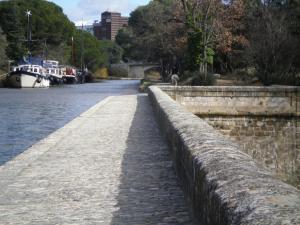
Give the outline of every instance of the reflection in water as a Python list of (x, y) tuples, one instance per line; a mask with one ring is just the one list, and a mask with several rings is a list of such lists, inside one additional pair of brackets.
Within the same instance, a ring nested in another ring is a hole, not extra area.
[(0, 165), (1, 165), (18, 155), (35, 143), (59, 128), (98, 102), (111, 95), (130, 94), (135, 94), (137, 90), (138, 81), (105, 81), (107, 82), (79, 85), (73, 85), (49, 88), (47, 89), (0, 89)]

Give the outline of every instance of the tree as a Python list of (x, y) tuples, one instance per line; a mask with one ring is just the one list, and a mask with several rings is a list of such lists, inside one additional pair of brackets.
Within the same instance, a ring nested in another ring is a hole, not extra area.
[(299, 59), (298, 61), (299, 53), (299, 39), (297, 26), (296, 17), (290, 1), (266, 1), (257, 5), (250, 13), (250, 19), (248, 19), (249, 27), (249, 38), (250, 42), (249, 49), (249, 53), (251, 57), (253, 65), (255, 66), (259, 79), (266, 85), (277, 84), (288, 84), (292, 85), (296, 83), (296, 74), (299, 73)]
[(107, 66), (112, 63), (118, 63), (122, 57), (122, 49), (113, 42), (111, 41), (100, 41), (96, 39), (93, 35), (88, 32), (80, 30), (76, 30), (74, 34), (74, 49), (76, 53), (75, 65), (79, 68), (81, 68), (81, 66), (86, 67), (90, 70), (94, 72), (99, 68), (103, 66)]
[[(297, 55), (294, 57), (297, 59), (294, 64), (296, 68), (298, 75), (300, 72), (300, 59), (299, 61), (300, 55), (300, 0), (291, 0), (290, 3), (288, 10), (290, 17), (291, 24), (290, 29), (291, 33), (296, 41), (295, 43), (295, 47), (294, 51), (295, 51)], [(300, 83), (300, 81), (298, 81), (298, 86)]]
[(160, 62), (162, 69), (162, 74), (165, 79), (167, 78), (169, 74), (177, 70), (182, 63), (185, 50), (186, 39), (185, 38), (185, 29), (182, 18), (184, 16), (181, 8), (177, 1), (167, 0), (153, 0), (148, 5), (140, 7), (131, 13), (129, 20), (129, 28), (118, 33), (117, 41), (125, 50), (125, 57), (135, 60), (141, 60), (151, 62)]
[(8, 45), (6, 49), (7, 56), (11, 59), (17, 60), (24, 55), (25, 49), (23, 43), (25, 38), (24, 35), (24, 30), (22, 25), (21, 24), (18, 14), (18, 7), (15, 1), (9, 1), (7, 2), (0, 2), (0, 25), (6, 35), (8, 41)]
[(5, 50), (7, 46), (7, 41), (5, 35), (4, 35), (2, 30), (0, 26), (0, 68), (3, 68), (7, 63), (7, 58)]
[(118, 63), (122, 60), (123, 53), (123, 49), (118, 45), (115, 42), (106, 40), (103, 40), (99, 42), (100, 50), (102, 52), (107, 56), (105, 56), (107, 59), (107, 63), (111, 64)]
[(31, 43), (31, 52), (35, 55), (39, 55), (43, 53), (44, 49), (44, 42), (46, 39), (50, 50), (52, 47), (59, 46), (62, 42), (67, 43), (70, 39), (75, 29), (75, 25), (69, 20), (60, 7), (51, 2), (39, 0), (29, 0), (25, 1), (21, 0), (12, 0), (8, 1), (0, 1), (0, 25), (2, 26), (3, 30), (7, 37), (9, 44), (7, 51), (9, 58), (17, 60), (27, 52), (25, 45), (26, 35), (27, 18), (25, 14), (26, 9), (32, 12), (31, 20), (32, 28), (32, 37), (35, 41)]
[(116, 42), (123, 50), (122, 60), (126, 62), (133, 61), (137, 61), (142, 60), (146, 58), (144, 52), (143, 53), (144, 45), (143, 47), (142, 45), (140, 49), (140, 41), (139, 43), (137, 35), (134, 34), (131, 26), (129, 26), (129, 27), (121, 29), (118, 33), (116, 37)]
[(244, 13), (244, 4), (242, 0), (229, 1), (225, 2), (218, 0), (180, 0), (185, 13), (186, 22), (185, 23), (189, 30), (188, 37), (188, 43), (190, 55), (190, 66), (195, 65), (193, 69), (198, 65), (199, 72), (206, 77), (208, 72), (208, 64), (213, 64), (213, 57), (217, 50), (225, 55), (231, 52), (234, 45), (243, 45), (247, 42), (244, 36), (240, 34), (238, 29), (236, 28)]

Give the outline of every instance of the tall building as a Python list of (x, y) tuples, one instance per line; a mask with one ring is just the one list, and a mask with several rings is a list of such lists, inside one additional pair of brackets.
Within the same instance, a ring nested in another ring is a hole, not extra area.
[(128, 26), (128, 18), (126, 17), (122, 17), (121, 14), (122, 13), (104, 11), (101, 15), (101, 22), (95, 22), (93, 25), (94, 31), (94, 35), (100, 40), (115, 40), (115, 38), (119, 30), (124, 27)]
[(99, 38), (101, 35), (101, 21), (96, 20), (95, 22), (94, 20), (93, 27), (93, 32), (95, 37), (97, 37), (97, 39), (101, 39)]

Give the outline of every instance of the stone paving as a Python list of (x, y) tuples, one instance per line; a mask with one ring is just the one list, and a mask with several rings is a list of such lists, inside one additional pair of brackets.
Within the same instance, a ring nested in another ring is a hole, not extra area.
[(133, 225), (154, 224), (161, 225), (192, 224), (182, 191), (177, 183), (167, 145), (160, 132), (157, 124), (147, 95), (129, 95), (123, 96), (110, 97), (99, 103), (65, 126), (38, 143), (11, 161), (0, 167), (0, 225), (15, 224), (107, 224), (115, 225), (120, 224)]

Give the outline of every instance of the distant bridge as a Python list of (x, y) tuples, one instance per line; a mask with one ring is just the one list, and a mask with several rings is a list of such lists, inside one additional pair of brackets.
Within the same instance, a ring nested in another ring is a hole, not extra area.
[(129, 64), (129, 68), (128, 73), (129, 78), (138, 78), (142, 79), (145, 78), (145, 71), (146, 71), (153, 68), (160, 68), (160, 65), (158, 64), (144, 63), (146, 64)]
[(128, 63), (124, 64), (114, 64), (111, 66), (116, 67), (117, 67), (125, 69), (128, 71), (128, 77), (130, 78), (134, 78), (141, 79), (145, 78), (145, 71), (146, 71), (153, 68), (160, 68), (160, 64), (150, 63)]

